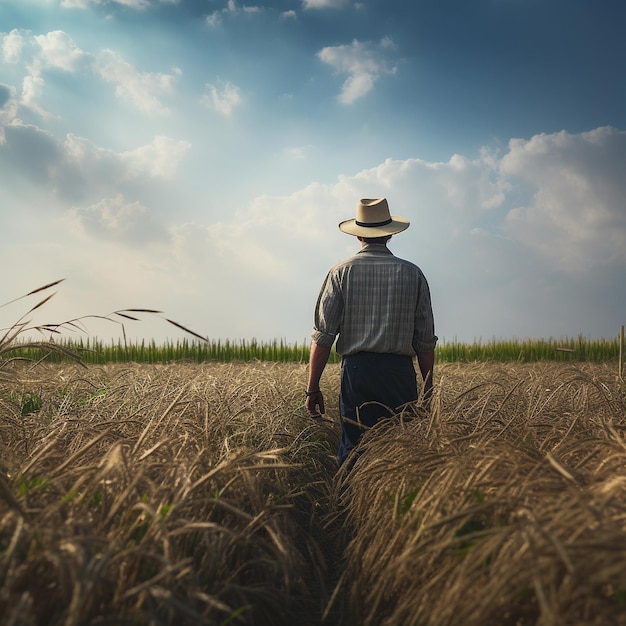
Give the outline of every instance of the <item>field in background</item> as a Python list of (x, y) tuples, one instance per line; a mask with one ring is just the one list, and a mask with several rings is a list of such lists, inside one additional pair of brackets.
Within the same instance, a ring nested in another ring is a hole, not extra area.
[[(261, 342), (254, 340), (223, 340), (210, 341), (184, 340), (159, 343), (152, 341), (135, 343), (119, 341), (114, 343), (87, 338), (70, 339), (66, 337), (56, 341), (56, 345), (79, 355), (87, 363), (97, 364), (130, 362), (143, 363), (165, 363), (177, 361), (205, 362), (210, 361), (226, 362), (255, 360), (262, 361), (303, 363), (309, 361), (309, 343), (305, 341), (301, 344), (290, 344), (284, 341)], [(570, 362), (575, 361), (602, 363), (619, 360), (619, 337), (608, 339), (590, 339), (579, 338), (512, 340), (493, 340), (485, 342), (464, 343), (441, 340), (436, 347), (436, 359), (438, 363), (501, 361), (533, 362), (542, 361)], [(39, 348), (21, 347), (18, 341), (11, 350), (11, 356), (21, 356), (37, 360), (44, 354)], [(68, 359), (62, 351), (48, 353), (46, 360), (50, 362), (60, 362)], [(330, 362), (340, 361), (333, 349)]]
[[(52, 363), (66, 362), (77, 356), (85, 363), (93, 364), (122, 363), (221, 362), (225, 363), (257, 361), (291, 363), (307, 363), (311, 346), (308, 338), (301, 343), (290, 343), (283, 339), (266, 342), (255, 340), (211, 340), (167, 317), (160, 311), (143, 308), (120, 309), (105, 315), (92, 314), (58, 323), (33, 323), (30, 318), (57, 294), (52, 290), (62, 283), (61, 279), (35, 289), (22, 296), (0, 305), (0, 308), (18, 303), (36, 302), (8, 328), (0, 329), (0, 369), (4, 360), (11, 358), (23, 358)], [(508, 340), (496, 339), (467, 343), (440, 338), (436, 350), (436, 362), (441, 363), (501, 361), (499, 362), (536, 362), (541, 361), (606, 363), (610, 361), (623, 362), (624, 326), (615, 337), (592, 339), (581, 336), (577, 338)], [(126, 325), (137, 323), (146, 318), (160, 319), (167, 325), (185, 333), (185, 339), (165, 342), (147, 341), (135, 342), (127, 340)], [(119, 341), (102, 341), (88, 331), (88, 325), (95, 322), (107, 323), (123, 333)], [(330, 356), (330, 363), (337, 363), (340, 359), (333, 349)]]
[(115, 364), (101, 365), (6, 363), (0, 371), (0, 613), (4, 624), (143, 624), (395, 626), (582, 624), (626, 624), (626, 391), (613, 363), (447, 363), (440, 357), (431, 409), (419, 408), (417, 417), (399, 415), (366, 432), (351, 470), (336, 471), (338, 364), (329, 365), (322, 381), (328, 413), (324, 420), (310, 421), (302, 409), (307, 370), (304, 357), (297, 363)]

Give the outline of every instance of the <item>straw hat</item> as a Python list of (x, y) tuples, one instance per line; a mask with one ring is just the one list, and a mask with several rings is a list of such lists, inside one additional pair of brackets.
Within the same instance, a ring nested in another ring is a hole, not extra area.
[(377, 199), (362, 199), (358, 202), (356, 212), (356, 219), (352, 219), (343, 221), (339, 224), (339, 229), (343, 232), (355, 236), (373, 238), (396, 234), (408, 228), (410, 223), (408, 219), (397, 216), (391, 216), (386, 198), (379, 198)]

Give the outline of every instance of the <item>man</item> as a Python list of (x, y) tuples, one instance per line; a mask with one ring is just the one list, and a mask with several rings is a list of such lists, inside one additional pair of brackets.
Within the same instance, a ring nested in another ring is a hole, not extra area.
[(386, 245), (392, 236), (410, 227), (407, 219), (391, 215), (386, 198), (360, 200), (357, 205), (356, 218), (340, 222), (339, 227), (342, 232), (358, 237), (362, 247), (357, 254), (340, 262), (330, 269), (320, 291), (315, 312), (306, 396), (306, 410), (311, 417), (318, 417), (325, 412), (320, 380), (334, 342), (338, 335), (336, 350), (342, 356), (340, 397), (339, 402), (342, 431), (338, 459), (340, 466), (358, 442), (362, 433), (361, 425), (372, 426), (381, 419), (402, 410), (404, 406), (419, 399), (413, 359), (416, 355), (424, 382), (425, 400), (429, 400), (432, 390), (436, 338), (429, 288), (426, 278), (416, 265), (393, 255)]

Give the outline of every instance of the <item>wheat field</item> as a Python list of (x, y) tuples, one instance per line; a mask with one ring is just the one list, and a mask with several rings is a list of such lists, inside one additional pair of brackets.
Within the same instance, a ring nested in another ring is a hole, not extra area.
[(339, 365), (330, 364), (322, 378), (328, 412), (323, 420), (309, 420), (303, 408), (306, 365), (262, 362), (147, 365), (30, 364), (12, 361), (0, 370), (0, 623), (4, 625), (269, 625), (473, 625), (626, 624), (626, 391), (611, 365), (573, 363), (443, 364), (437, 367), (432, 405), (412, 418), (399, 415), (366, 432), (353, 462), (337, 470)]

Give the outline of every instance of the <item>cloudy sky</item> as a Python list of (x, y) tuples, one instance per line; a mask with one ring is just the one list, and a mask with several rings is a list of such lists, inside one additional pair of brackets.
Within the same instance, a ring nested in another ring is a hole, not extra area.
[[(391, 251), (420, 265), (430, 283), (439, 338), (450, 342), (509, 338), (612, 337), (626, 321), (626, 6), (621, 0), (410, 0), (201, 0), (1, 0), (0, 11), (0, 305), (49, 282), (64, 278), (55, 297), (32, 315), (33, 323), (50, 323), (127, 308), (153, 308), (208, 338), (308, 341), (317, 292), (330, 265), (357, 250), (357, 240), (338, 231), (337, 222), (354, 216), (356, 201), (363, 197), (387, 197), (393, 213), (411, 219), (411, 228), (391, 240)], [(162, 339), (183, 336), (161, 318), (126, 325), (128, 336)], [(12, 325), (36, 299), (0, 307), (0, 328)], [(117, 325), (90, 320), (89, 333), (104, 338), (118, 333)]]

